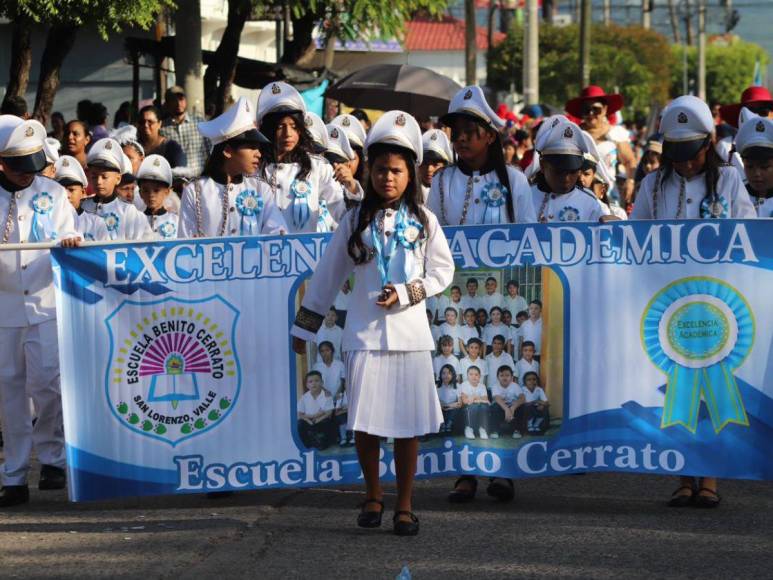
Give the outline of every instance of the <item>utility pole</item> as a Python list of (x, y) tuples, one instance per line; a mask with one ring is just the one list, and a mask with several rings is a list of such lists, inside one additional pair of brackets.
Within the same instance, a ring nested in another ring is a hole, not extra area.
[(692, 9), (691, 0), (684, 0), (685, 8), (685, 17), (686, 37), (686, 41), (688, 46), (694, 46), (694, 38), (692, 22)]
[(590, 85), (590, 72), (591, 68), (590, 57), (591, 28), (592, 18), (592, 7), (591, 0), (582, 0), (580, 31), (580, 86), (583, 87)]
[(190, 112), (204, 117), (205, 99), (204, 95), (203, 68), (201, 38), (201, 15), (200, 0), (177, 0), (178, 9), (174, 13), (175, 39), (175, 77), (177, 85), (181, 85), (184, 89)]
[(603, 22), (605, 26), (609, 26), (611, 23), (611, 0), (604, 0), (603, 5)]
[(526, 10), (524, 44), (523, 87), (524, 105), (539, 104), (539, 70), (538, 66), (539, 50), (539, 21), (538, 0), (526, 0)]
[(706, 90), (706, 0), (698, 0), (698, 69), (697, 96), (701, 99), (705, 101), (707, 97)]
[(465, 73), (466, 85), (476, 85), (476, 56), (477, 51), (476, 32), (475, 5), (474, 0), (465, 0)]
[(681, 37), (679, 21), (677, 14), (676, 0), (668, 0), (668, 5), (670, 22), (674, 41), (675, 44), (681, 44)]
[(642, 0), (642, 7), (641, 24), (642, 28), (647, 29), (651, 29), (651, 22), (652, 0)]

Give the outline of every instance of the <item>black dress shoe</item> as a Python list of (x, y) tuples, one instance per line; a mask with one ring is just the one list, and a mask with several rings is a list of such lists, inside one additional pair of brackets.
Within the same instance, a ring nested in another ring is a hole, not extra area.
[(514, 486), (511, 479), (499, 478), (493, 478), (490, 482), (486, 490), (488, 495), (501, 502), (506, 502), (514, 499)]
[(17, 505), (25, 504), (29, 502), (29, 490), (27, 485), (18, 485), (16, 486), (4, 486), (0, 492), (0, 508), (5, 507), (9, 507)]
[[(667, 503), (668, 507), (675, 507), (679, 508), (686, 507), (693, 505), (696, 495), (695, 487), (690, 485), (683, 485), (674, 491), (670, 499)], [(689, 490), (691, 494), (681, 494), (682, 490)]]
[(41, 468), (38, 490), (58, 490), (66, 488), (66, 474), (64, 469), (49, 465), (43, 465)]
[[(394, 534), (400, 536), (416, 536), (419, 532), (419, 520), (411, 511), (398, 511), (394, 513), (393, 522), (394, 526), (393, 530)], [(398, 518), (402, 515), (408, 515), (411, 521), (405, 521)]]
[[(477, 490), (477, 478), (474, 476), (463, 476), (456, 480), (453, 490), (448, 495), (448, 501), (452, 503), (467, 503), (474, 500)], [(466, 482), (470, 484), (464, 488), (458, 488), (461, 482)]]
[[(364, 501), (361, 505), (361, 510), (357, 518), (357, 526), (364, 528), (376, 528), (381, 526), (384, 509), (384, 505), (383, 501), (371, 498)], [(379, 504), (381, 510), (377, 511), (368, 511), (365, 509), (367, 504)]]

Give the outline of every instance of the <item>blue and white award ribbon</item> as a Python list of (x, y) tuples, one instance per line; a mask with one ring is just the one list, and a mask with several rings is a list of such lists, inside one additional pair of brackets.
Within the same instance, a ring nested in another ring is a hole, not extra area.
[(502, 185), (497, 181), (488, 183), (481, 189), (481, 200), (485, 205), (485, 209), (483, 219), (483, 224), (499, 224), (503, 222), (502, 215), (502, 206), (505, 204), (508, 193), (508, 189)]
[[(394, 235), (388, 236), (386, 246), (382, 242), (382, 233), (372, 222), (371, 227), (371, 239), (375, 257), (381, 281), (383, 286), (389, 283), (404, 283), (410, 279), (414, 267), (413, 256), (413, 250), (417, 247), (424, 227), (413, 218), (409, 219), (407, 206), (403, 203), (397, 211), (395, 219)], [(400, 253), (402, 260), (391, 261), (398, 255), (398, 247), (405, 249)]]
[(700, 205), (700, 217), (704, 219), (723, 219), (729, 217), (729, 209), (728, 202), (724, 196), (717, 196), (714, 200), (707, 195), (702, 201)]
[(334, 230), (335, 221), (329, 211), (325, 200), (319, 199), (319, 206), (317, 232), (322, 233), (330, 232)]
[(110, 240), (114, 240), (117, 238), (120, 226), (120, 217), (116, 213), (112, 212), (101, 213), (101, 217), (103, 218)]
[(56, 229), (52, 217), (54, 202), (52, 196), (46, 192), (41, 192), (32, 197), (33, 218), (29, 237), (29, 241), (34, 242), (40, 242), (56, 238)]
[(701, 395), (706, 403), (711, 421), (717, 434), (729, 423), (749, 426), (748, 418), (733, 371), (740, 367), (752, 349), (755, 336), (755, 321), (750, 306), (737, 289), (718, 279), (707, 277), (691, 277), (678, 280), (659, 291), (648, 304), (642, 316), (641, 331), (643, 347), (654, 364), (668, 376), (661, 428), (680, 425), (694, 433), (697, 429)]
[(255, 190), (248, 189), (239, 193), (235, 200), (235, 204), (240, 216), (240, 235), (256, 235), (260, 234), (260, 218), (264, 205), (264, 201)]
[(290, 192), (293, 198), (292, 216), (294, 225), (296, 229), (303, 229), (306, 225), (311, 215), (308, 200), (312, 190), (311, 184), (307, 180), (299, 179), (295, 179), (290, 186)]

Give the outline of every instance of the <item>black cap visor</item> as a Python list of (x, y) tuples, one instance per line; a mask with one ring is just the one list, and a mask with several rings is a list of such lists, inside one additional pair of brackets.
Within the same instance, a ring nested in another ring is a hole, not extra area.
[(706, 137), (688, 141), (680, 141), (676, 142), (670, 141), (664, 141), (663, 146), (663, 157), (672, 162), (680, 163), (689, 161), (696, 158), (701, 150), (709, 143), (711, 137)]
[(45, 152), (42, 150), (28, 155), (9, 157), (0, 157), (5, 165), (12, 171), (18, 173), (34, 174), (40, 172), (49, 164), (45, 156)]
[(448, 162), (441, 154), (434, 150), (428, 149), (423, 150), (423, 163), (441, 163), (448, 164)]
[(85, 185), (79, 181), (71, 178), (66, 177), (58, 180), (57, 181), (62, 187), (66, 187), (76, 185), (78, 185), (82, 187), (86, 187), (86, 185)]
[(349, 160), (335, 153), (327, 151), (324, 155), (327, 161), (332, 164), (345, 164)]
[(558, 170), (568, 172), (580, 171), (582, 169), (585, 158), (579, 155), (565, 154), (549, 154), (547, 155), (541, 156), (541, 163), (546, 163)]
[(250, 129), (226, 141), (227, 144), (238, 147), (239, 146), (250, 146), (268, 144), (269, 140), (259, 131), (256, 129)]
[(129, 173), (124, 173), (126, 174), (122, 174), (120, 183), (118, 184), (121, 185), (121, 186), (131, 184), (136, 182), (137, 180), (135, 176), (133, 174)]
[(763, 161), (773, 158), (773, 147), (757, 146), (753, 146), (745, 149), (741, 155), (743, 160), (756, 160)]

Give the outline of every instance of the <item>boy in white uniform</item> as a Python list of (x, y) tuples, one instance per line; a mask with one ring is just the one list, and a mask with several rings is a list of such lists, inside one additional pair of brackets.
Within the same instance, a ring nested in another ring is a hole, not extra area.
[[(338, 314), (335, 308), (331, 307), (325, 317), (324, 322), (317, 333), (314, 343), (317, 347), (326, 341), (330, 342), (334, 348), (334, 355), (336, 359), (341, 360), (340, 354), (342, 345), (343, 332), (343, 328), (337, 325)], [(313, 355), (316, 357), (316, 353)]]
[(522, 338), (524, 342), (530, 342), (534, 344), (535, 350), (534, 358), (539, 362), (541, 354), (542, 333), (543, 323), (541, 316), (542, 304), (540, 300), (532, 300), (529, 305), (529, 317), (520, 327)]
[(487, 379), (486, 383), (490, 390), (499, 382), (499, 370), (504, 366), (510, 368), (513, 373), (516, 366), (511, 355), (505, 352), (505, 337), (498, 335), (493, 338), (492, 345), (492, 352), (486, 357), (487, 371)]
[(522, 391), (525, 399), (525, 411), (527, 423), (527, 429), (529, 433), (537, 435), (542, 434), (546, 431), (549, 425), (549, 417), (548, 413), (549, 401), (544, 391), (539, 385), (539, 379), (536, 373), (532, 372), (527, 372), (523, 379), (523, 387)]
[(467, 309), (471, 308), (476, 311), (482, 307), (481, 298), (477, 295), (478, 287), (478, 282), (476, 278), (469, 278), (466, 282), (466, 286), (467, 294), (460, 298), (460, 306), (462, 310), (466, 312)]
[(503, 308), (504, 302), (504, 298), (501, 293), (497, 292), (498, 286), (497, 280), (492, 277), (487, 277), (485, 284), (485, 288), (486, 294), (481, 297), (481, 306), (490, 312), (493, 307)]
[(173, 181), (172, 170), (167, 160), (162, 156), (153, 154), (146, 157), (141, 163), (137, 176), (141, 197), (146, 207), (144, 211), (153, 234), (154, 239), (164, 240), (177, 238), (177, 232), (179, 218), (177, 214), (166, 209), (166, 199), (170, 194)]
[(325, 391), (321, 374), (317, 371), (311, 370), (305, 377), (307, 390), (299, 400), (297, 405), (298, 415), (298, 430), (302, 443), (308, 448), (316, 448), (323, 450), (331, 444), (331, 438), (334, 434), (335, 425), (333, 420), (334, 402), (332, 397)]
[(747, 187), (753, 204), (759, 217), (768, 218), (773, 217), (773, 119), (754, 117), (745, 122), (741, 127), (736, 138), (736, 149), (739, 153), (744, 163), (744, 169), (747, 180)]
[(445, 321), (440, 327), (440, 336), (450, 336), (454, 341), (453, 353), (458, 356), (461, 352), (459, 341), (461, 334), (461, 327), (458, 322), (457, 310), (452, 307), (447, 307), (444, 313)]
[(88, 181), (81, 165), (74, 157), (64, 155), (59, 158), (55, 164), (55, 180), (67, 190), (68, 199), (75, 212), (75, 226), (78, 233), (87, 241), (104, 241), (110, 239), (103, 219), (95, 214), (85, 212), (81, 206), (81, 202), (84, 196)]
[[(42, 466), (38, 489), (62, 489), (65, 485), (65, 458), (59, 378), (57, 334), (53, 278), (48, 250), (0, 251), (0, 411), (4, 433), (4, 461), (0, 474), (3, 487), (0, 496), (0, 508), (29, 502), (27, 479), (33, 443)], [(64, 247), (77, 246), (79, 238), (75, 228), (73, 212), (64, 189), (52, 180), (36, 175), (46, 164), (43, 142), (46, 135), (45, 128), (36, 121), (3, 114), (0, 121), (0, 243), (50, 242), (56, 240)], [(37, 419), (33, 428), (30, 413), (29, 397), (33, 401)]]
[(513, 319), (517, 316), (518, 312), (526, 310), (528, 306), (526, 299), (519, 294), (519, 283), (514, 280), (509, 280), (506, 286), (507, 295), (503, 297), (503, 307), (511, 312)]
[(335, 348), (329, 341), (324, 341), (319, 343), (318, 349), (320, 357), (318, 361), (314, 364), (313, 370), (320, 372), (325, 390), (334, 398), (341, 392), (345, 390), (345, 368), (341, 361), (334, 358)]
[(151, 231), (146, 219), (134, 205), (117, 196), (115, 189), (119, 185), (125, 156), (118, 142), (108, 137), (96, 142), (88, 152), (87, 161), (91, 184), (96, 196), (82, 201), (82, 206), (86, 212), (95, 214), (103, 218), (110, 240), (135, 240), (146, 239), (151, 236)]
[(481, 440), (488, 440), (488, 415), (489, 401), (486, 387), (481, 381), (481, 371), (477, 366), (473, 365), (468, 368), (466, 373), (467, 381), (463, 383), (459, 389), (460, 400), (462, 404), (465, 417), (465, 426), (464, 433), (466, 439), (475, 439), (476, 431)]
[(500, 434), (504, 435), (510, 432), (513, 439), (518, 439), (522, 436), (520, 432), (523, 414), (522, 406), (525, 402), (525, 397), (522, 388), (513, 379), (512, 369), (508, 366), (502, 366), (494, 372), (497, 379), (491, 388), (493, 402), (490, 409), (490, 424), (492, 431), (491, 438), (498, 438)]
[(535, 344), (530, 341), (525, 341), (522, 346), (522, 357), (517, 362), (515, 368), (515, 376), (522, 382), (523, 378), (527, 372), (534, 372), (539, 374), (540, 363), (534, 358), (535, 352)]

